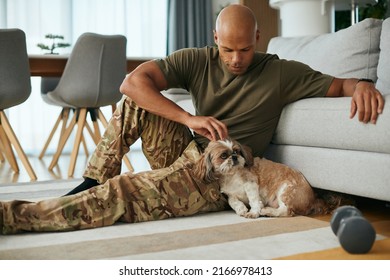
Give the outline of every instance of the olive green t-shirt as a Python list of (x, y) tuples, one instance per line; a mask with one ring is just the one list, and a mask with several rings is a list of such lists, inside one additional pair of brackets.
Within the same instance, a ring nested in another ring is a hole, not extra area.
[[(270, 142), (278, 122), (283, 107), (287, 104), (303, 98), (314, 97), (323, 97), (327, 92), (334, 77), (315, 71), (306, 65), (298, 62), (280, 59), (275, 55), (267, 54), (259, 52), (255, 54), (253, 61), (244, 74), (240, 75), (231, 74), (219, 57), (219, 50), (215, 47), (180, 49), (163, 59), (155, 60), (167, 79), (168, 88), (183, 88), (190, 92), (197, 115), (212, 116), (225, 123), (229, 131), (229, 136), (243, 144), (250, 146), (255, 156), (261, 156)], [(207, 139), (199, 135), (195, 135), (195, 139), (203, 148), (208, 143)]]

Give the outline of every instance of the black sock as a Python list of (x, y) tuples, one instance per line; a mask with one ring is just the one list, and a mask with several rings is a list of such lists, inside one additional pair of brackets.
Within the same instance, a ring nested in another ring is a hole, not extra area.
[(72, 195), (86, 190), (98, 185), (100, 184), (94, 179), (93, 179), (86, 177), (84, 181), (79, 185), (72, 190), (63, 196), (65, 196)]

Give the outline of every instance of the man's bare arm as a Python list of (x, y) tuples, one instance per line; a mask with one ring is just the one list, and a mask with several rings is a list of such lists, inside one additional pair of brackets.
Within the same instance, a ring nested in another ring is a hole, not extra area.
[(366, 123), (370, 122), (375, 124), (379, 114), (381, 114), (383, 110), (384, 106), (384, 99), (380, 92), (376, 89), (374, 84), (369, 82), (361, 81), (357, 79), (344, 79), (334, 78), (326, 96), (329, 97), (338, 97), (347, 96), (352, 97), (350, 114), (350, 118), (353, 118), (357, 112), (359, 121)]
[(175, 103), (162, 95), (161, 91), (167, 88), (167, 82), (162, 72), (155, 62), (150, 61), (142, 64), (138, 67), (125, 78), (120, 88), (120, 91), (131, 98), (139, 106), (147, 111), (168, 119), (185, 125), (201, 135), (211, 140), (224, 139), (228, 136), (227, 128), (225, 124), (214, 118), (209, 116), (194, 116), (184, 110)]

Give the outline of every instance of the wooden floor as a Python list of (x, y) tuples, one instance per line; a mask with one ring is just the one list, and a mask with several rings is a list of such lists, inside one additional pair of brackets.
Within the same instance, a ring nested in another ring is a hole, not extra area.
[[(390, 237), (390, 202), (359, 197), (354, 197), (356, 202), (356, 206), (362, 213), (365, 218), (372, 224), (375, 229), (377, 234), (380, 234), (387, 237)], [(318, 219), (330, 222), (331, 218), (331, 215), (325, 215), (323, 216), (319, 216), (315, 218), (319, 218)]]
[[(365, 217), (373, 224), (378, 234), (390, 237), (390, 202), (363, 198), (359, 197), (352, 197), (355, 199), (357, 206), (362, 212)], [(35, 171), (39, 181), (43, 181), (61, 179), (67, 179), (68, 168), (70, 156), (68, 155), (62, 155), (58, 164), (52, 172), (47, 169), (51, 160), (51, 156), (46, 156), (40, 161), (37, 156), (29, 156), (29, 159)], [(16, 183), (24, 183), (31, 182), (29, 177), (23, 166), (19, 163), (20, 172), (15, 174), (6, 161), (5, 162), (0, 163), (0, 186)], [(150, 169), (140, 150), (130, 152), (130, 159), (136, 172), (142, 171)], [(78, 158), (74, 176), (73, 178), (81, 178), (88, 159), (85, 155), (81, 154)], [(315, 217), (318, 219), (330, 222), (331, 215)], [(126, 165), (123, 165), (122, 171), (127, 171)]]

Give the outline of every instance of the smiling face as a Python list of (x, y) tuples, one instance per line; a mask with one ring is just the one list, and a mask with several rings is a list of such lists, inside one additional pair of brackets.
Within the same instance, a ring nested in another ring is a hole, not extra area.
[(220, 58), (227, 68), (229, 72), (235, 75), (240, 75), (245, 73), (252, 62), (255, 52), (256, 44), (259, 39), (259, 32), (257, 28), (256, 20), (251, 10), (245, 6), (239, 5), (231, 5), (222, 10), (217, 19), (216, 24), (216, 28), (214, 31), (214, 40), (219, 50)]

